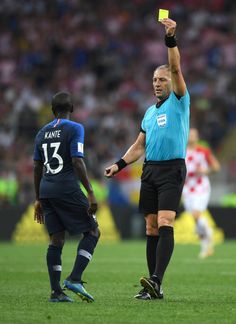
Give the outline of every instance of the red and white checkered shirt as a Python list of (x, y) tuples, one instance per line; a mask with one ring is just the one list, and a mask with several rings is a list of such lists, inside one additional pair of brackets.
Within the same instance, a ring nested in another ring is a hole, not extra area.
[(209, 148), (203, 147), (199, 145), (194, 149), (187, 148), (186, 160), (187, 174), (183, 192), (185, 195), (192, 194), (199, 194), (208, 193), (210, 190), (210, 184), (209, 179), (207, 175), (200, 175), (196, 172), (199, 168), (204, 169), (208, 169), (210, 165), (210, 160), (211, 152)]

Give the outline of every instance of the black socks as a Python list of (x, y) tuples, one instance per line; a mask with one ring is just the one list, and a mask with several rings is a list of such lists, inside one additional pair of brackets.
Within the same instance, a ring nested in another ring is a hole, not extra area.
[(161, 284), (166, 269), (169, 263), (174, 247), (174, 234), (173, 227), (167, 226), (163, 226), (159, 228), (159, 239), (156, 250), (156, 264), (154, 272), (151, 274), (155, 277), (151, 278)]
[(149, 273), (149, 277), (150, 276), (154, 273), (156, 264), (156, 251), (159, 238), (159, 236), (153, 236), (147, 235), (146, 238), (147, 238), (146, 245), (146, 256)]

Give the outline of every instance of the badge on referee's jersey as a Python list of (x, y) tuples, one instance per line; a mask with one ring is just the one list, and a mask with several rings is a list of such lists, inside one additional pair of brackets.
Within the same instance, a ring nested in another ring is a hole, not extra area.
[(157, 123), (159, 127), (165, 127), (167, 123), (167, 115), (165, 114), (160, 114), (162, 115), (158, 115), (157, 118)]

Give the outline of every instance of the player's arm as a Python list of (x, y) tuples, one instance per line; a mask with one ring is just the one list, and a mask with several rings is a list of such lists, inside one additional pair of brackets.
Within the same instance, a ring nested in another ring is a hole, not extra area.
[(179, 96), (184, 96), (186, 92), (186, 86), (183, 75), (181, 69), (180, 58), (180, 54), (178, 48), (176, 44), (175, 34), (176, 28), (176, 22), (168, 18), (161, 20), (161, 23), (165, 26), (166, 32), (165, 41), (166, 45), (168, 48), (168, 58), (171, 74), (172, 85), (174, 93)]
[(220, 163), (213, 153), (211, 153), (208, 158), (209, 162), (210, 172), (219, 172), (221, 167), (220, 164)]
[(206, 168), (201, 168), (201, 167), (197, 169), (197, 174), (200, 175), (207, 175), (211, 173), (220, 171), (221, 166), (218, 160), (214, 155), (209, 149), (207, 149), (206, 154), (206, 158), (208, 165), (208, 167)]
[(86, 166), (82, 157), (72, 157), (72, 163), (77, 176), (82, 184), (86, 190), (88, 195), (89, 205), (88, 213), (91, 215), (95, 214), (97, 210), (98, 207), (96, 199), (94, 194), (93, 189), (90, 183), (87, 172)]
[(126, 166), (138, 160), (144, 154), (145, 150), (145, 137), (146, 137), (145, 133), (141, 132), (140, 132), (138, 137), (134, 144), (130, 147), (122, 158), (117, 162), (110, 166), (105, 169), (105, 173), (104, 174), (107, 178), (111, 178), (113, 176)]
[(35, 160), (34, 163), (34, 179), (35, 197), (36, 195), (34, 206), (34, 220), (38, 223), (42, 224), (44, 223), (42, 207), (39, 199), (39, 191), (40, 183), (42, 178), (43, 172), (43, 162), (41, 161)]

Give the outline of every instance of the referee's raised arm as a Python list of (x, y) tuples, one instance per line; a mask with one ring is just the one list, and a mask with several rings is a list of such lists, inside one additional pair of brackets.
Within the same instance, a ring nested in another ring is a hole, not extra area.
[(176, 33), (176, 22), (168, 18), (161, 20), (161, 23), (165, 26), (166, 32), (165, 39), (165, 43), (168, 48), (168, 59), (170, 68), (172, 85), (173, 90), (177, 96), (184, 96), (186, 91), (186, 86), (183, 75), (181, 70), (180, 59), (180, 54), (177, 45), (175, 31)]

